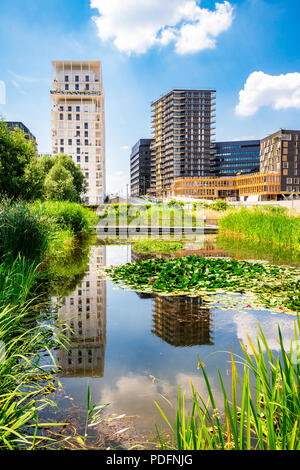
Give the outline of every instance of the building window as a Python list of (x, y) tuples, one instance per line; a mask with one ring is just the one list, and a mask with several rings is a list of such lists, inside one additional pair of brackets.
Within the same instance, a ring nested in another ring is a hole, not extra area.
[(68, 82), (69, 80), (69, 76), (66, 75), (65, 78), (65, 82)]
[(65, 86), (65, 91), (68, 91), (69, 90), (69, 86), (67, 83)]
[(60, 114), (60, 120), (63, 120), (63, 114)]
[(86, 90), (89, 91), (90, 89), (89, 84), (86, 84)]
[(89, 161), (88, 156), (85, 156), (85, 162), (88, 162)]
[(75, 77), (75, 82), (79, 82), (79, 77), (77, 74)]
[(79, 89), (79, 84), (75, 84), (75, 90), (78, 91)]
[(80, 148), (77, 148), (76, 150), (77, 154), (80, 154)]
[(68, 114), (68, 120), (72, 120), (72, 115), (70, 114)]
[(68, 145), (71, 146), (72, 144), (72, 139), (68, 139)]
[(76, 112), (80, 112), (80, 106), (76, 106)]
[(80, 155), (77, 155), (77, 163), (80, 163)]
[(79, 121), (80, 119), (80, 114), (76, 114), (76, 120)]

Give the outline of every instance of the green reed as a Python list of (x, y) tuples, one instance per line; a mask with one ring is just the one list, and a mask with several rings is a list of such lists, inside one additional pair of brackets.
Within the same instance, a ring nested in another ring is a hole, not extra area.
[[(298, 316), (289, 351), (285, 349), (280, 328), (278, 328), (278, 339), (280, 346), (280, 354), (274, 356), (261, 329), (254, 345), (248, 336), (251, 352), (241, 343), (243, 357), (236, 360), (231, 352), (231, 391), (227, 391), (221, 374), (218, 369), (219, 380), (224, 402), (222, 413), (217, 409), (215, 396), (204, 365), (199, 359), (199, 367), (202, 371), (209, 399), (205, 401), (192, 384), (192, 410), (187, 413), (188, 403), (185, 393), (178, 392), (178, 404), (174, 426), (170, 423), (162, 409), (157, 405), (158, 409), (171, 430), (171, 439), (167, 438), (165, 433), (157, 428), (157, 444), (161, 449), (200, 450), (300, 450), (300, 394), (299, 390), (300, 370), (300, 347), (299, 343), (300, 327), (300, 321)], [(243, 372), (239, 374), (237, 370), (238, 365), (243, 362)]]
[(277, 207), (270, 208), (264, 207), (255, 207), (251, 209), (242, 208), (238, 210), (228, 212), (228, 214), (221, 218), (219, 222), (219, 229), (221, 233), (225, 233), (238, 234), (248, 239), (260, 242), (270, 242), (287, 247), (300, 249), (300, 217), (290, 216), (283, 208)]

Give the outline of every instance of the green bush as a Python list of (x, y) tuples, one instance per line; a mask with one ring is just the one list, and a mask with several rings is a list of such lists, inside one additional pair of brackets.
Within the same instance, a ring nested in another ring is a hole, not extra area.
[(217, 211), (225, 211), (230, 207), (227, 201), (225, 200), (216, 200), (208, 206), (211, 209)]
[(37, 201), (32, 206), (32, 212), (51, 221), (52, 223), (57, 224), (62, 228), (67, 230), (71, 230), (75, 235), (86, 234), (91, 232), (91, 226), (97, 223), (92, 219), (96, 219), (96, 214), (79, 204), (66, 201), (47, 201), (43, 202)]
[(33, 213), (25, 203), (19, 202), (11, 204), (11, 201), (2, 201), (0, 208), (0, 257), (4, 257), (13, 261), (20, 255), (27, 259), (39, 262), (43, 259), (48, 246), (48, 235), (49, 226), (47, 222), (38, 215)]

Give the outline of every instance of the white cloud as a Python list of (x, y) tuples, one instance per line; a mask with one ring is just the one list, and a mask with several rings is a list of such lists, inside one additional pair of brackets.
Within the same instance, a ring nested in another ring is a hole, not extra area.
[(130, 150), (130, 146), (126, 145), (125, 145), (121, 146), (122, 151), (123, 150), (127, 150), (125, 151)]
[(239, 92), (239, 103), (236, 108), (236, 113), (241, 116), (247, 116), (254, 115), (262, 106), (271, 106), (274, 110), (278, 110), (292, 108), (296, 108), (300, 109), (300, 73), (292, 73), (282, 74), (277, 76), (265, 74), (264, 72), (261, 71), (257, 72), (253, 72), (248, 78), (245, 84), (244, 89)]
[[(284, 317), (272, 316), (268, 314), (259, 319), (259, 323), (269, 346), (272, 351), (280, 351), (280, 345), (278, 337), (278, 325), (279, 325), (282, 333), (283, 343), (286, 350), (289, 350), (291, 340), (294, 336), (294, 324), (295, 318), (291, 315), (287, 315)], [(237, 327), (237, 335), (251, 355), (253, 354), (251, 348), (247, 335), (249, 336), (252, 342), (256, 345), (256, 337), (259, 336), (259, 329), (257, 319), (258, 318), (250, 313), (245, 314), (237, 313), (233, 319)], [(265, 351), (263, 344), (262, 346), (263, 351)]]
[(121, 51), (128, 53), (144, 53), (153, 46), (158, 45), (165, 46), (174, 41), (175, 49), (178, 54), (193, 53), (216, 46), (216, 40), (220, 33), (227, 30), (231, 26), (233, 18), (233, 8), (229, 2), (216, 3), (213, 11), (199, 7), (196, 0), (121, 0), (90, 0), (92, 8), (98, 9), (99, 16), (93, 18), (98, 28), (99, 37), (105, 41), (113, 38), (115, 46)]

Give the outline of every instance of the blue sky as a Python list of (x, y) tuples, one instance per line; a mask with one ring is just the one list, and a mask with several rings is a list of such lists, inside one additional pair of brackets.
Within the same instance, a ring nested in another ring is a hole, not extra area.
[(300, 129), (300, 62), (298, 25), (300, 10), (299, 0), (238, 0), (226, 2), (219, 0), (219, 6), (214, 1), (178, 0), (31, 0), (0, 0), (0, 80), (6, 84), (6, 104), (0, 104), (0, 115), (9, 120), (23, 121), (36, 136), (40, 152), (51, 152), (50, 92), (52, 79), (51, 60), (102, 60), (105, 93), (107, 185), (109, 191), (124, 190), (129, 179), (129, 161), (130, 149), (138, 139), (151, 137), (151, 101), (174, 88), (213, 88), (217, 90), (217, 139), (260, 138), (281, 128)]

